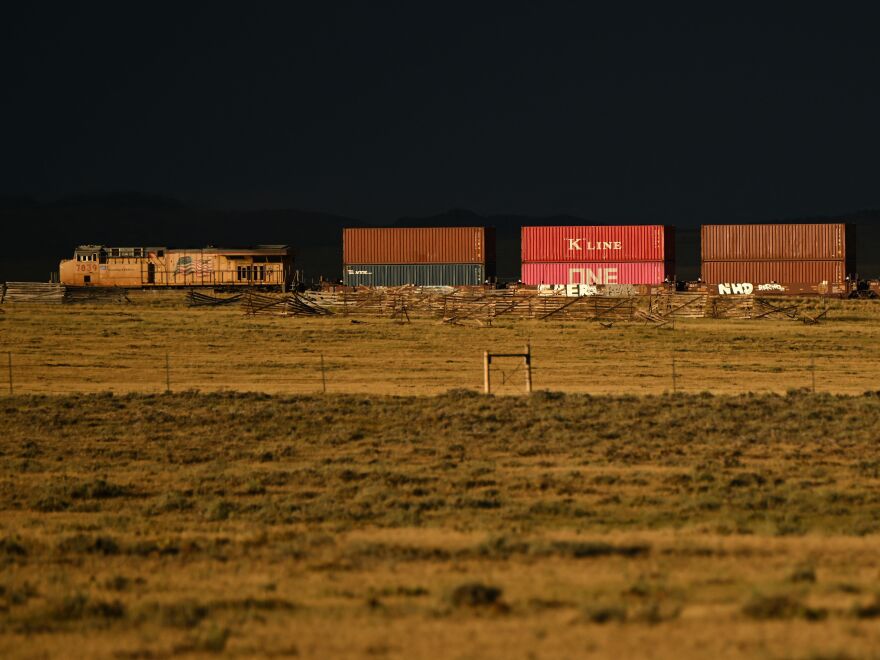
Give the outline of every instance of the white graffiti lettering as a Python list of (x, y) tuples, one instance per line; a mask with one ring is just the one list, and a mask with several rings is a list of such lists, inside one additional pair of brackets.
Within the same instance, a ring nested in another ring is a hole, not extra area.
[(599, 294), (598, 288), (595, 286), (575, 283), (566, 285), (566, 296), (572, 297), (595, 296)]
[(753, 293), (755, 287), (750, 283), (725, 283), (717, 285), (719, 295), (749, 295)]
[(765, 284), (761, 284), (757, 286), (757, 291), (785, 291), (785, 287), (776, 283), (767, 283)]
[(597, 285), (614, 284), (618, 282), (618, 268), (600, 268), (595, 269), (587, 268), (569, 268), (569, 273), (568, 277), (569, 283), (577, 283), (589, 285)]

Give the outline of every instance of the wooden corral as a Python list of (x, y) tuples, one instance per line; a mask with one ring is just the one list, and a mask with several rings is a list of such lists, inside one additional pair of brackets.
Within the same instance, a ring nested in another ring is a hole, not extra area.
[(776, 300), (755, 296), (711, 296), (705, 292), (676, 292), (668, 291), (619, 296), (596, 295), (575, 297), (551, 295), (531, 289), (507, 290), (468, 289), (454, 290), (408, 287), (306, 292), (300, 297), (328, 311), (344, 315), (383, 316), (389, 318), (432, 317), (451, 324), (491, 325), (498, 317), (543, 320), (583, 320), (608, 324), (618, 321), (636, 321), (663, 325), (675, 318), (785, 318), (795, 320), (803, 317), (799, 313), (800, 302), (795, 299)]
[[(381, 317), (407, 322), (415, 318), (432, 318), (451, 325), (491, 326), (499, 318), (553, 321), (558, 320), (596, 322), (608, 327), (617, 322), (636, 322), (662, 327), (674, 322), (675, 318), (779, 319), (814, 324), (826, 319), (827, 311), (804, 313), (803, 299), (783, 296), (775, 298), (751, 295), (713, 296), (705, 292), (655, 291), (630, 295), (591, 295), (575, 297), (531, 289), (511, 289), (497, 290), (480, 287), (442, 288), (405, 286), (401, 287), (323, 290), (277, 294), (258, 292), (253, 288), (209, 294), (192, 286), (180, 303), (193, 307), (213, 307), (239, 305), (247, 315), (292, 316), (331, 315)], [(172, 287), (144, 288), (140, 291), (118, 287), (73, 287), (60, 284), (33, 282), (10, 282), (5, 285), (1, 300), (7, 303), (139, 303), (136, 296), (174, 291)]]
[(2, 289), (2, 295), (0, 295), (0, 302), (9, 303), (30, 303), (59, 304), (64, 302), (65, 287), (59, 284), (42, 282), (6, 282)]

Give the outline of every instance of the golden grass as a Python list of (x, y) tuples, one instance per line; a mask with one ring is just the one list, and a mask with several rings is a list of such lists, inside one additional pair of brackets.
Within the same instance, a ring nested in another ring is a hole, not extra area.
[[(597, 394), (660, 393), (672, 389), (672, 360), (675, 356), (678, 390), (724, 393), (784, 392), (791, 388), (812, 387), (811, 367), (815, 364), (816, 386), (819, 391), (856, 394), (875, 387), (880, 378), (880, 305), (873, 301), (832, 301), (828, 321), (814, 327), (791, 321), (678, 319), (674, 331), (618, 322), (610, 329), (584, 322), (497, 321), (492, 328), (448, 326), (431, 319), (416, 319), (409, 325), (382, 318), (247, 318), (237, 308), (187, 309), (181, 293), (141, 294), (133, 305), (4, 306), (6, 313), (0, 316), (0, 389), (6, 385), (5, 352), (12, 352), (14, 386), (17, 393), (160, 392), (166, 388), (165, 357), (169, 354), (171, 389), (259, 391), (284, 394), (321, 392), (320, 356), (324, 355), (328, 391), (333, 393), (438, 394), (455, 387), (478, 391), (482, 386), (482, 351), (519, 351), (528, 340), (534, 353), (534, 388)], [(515, 362), (498, 362), (492, 377), (497, 393), (521, 393), (524, 379)], [(821, 303), (810, 301), (816, 313)]]
[(880, 404), (877, 396), (788, 395), (599, 397), (538, 393), (530, 398), (488, 398), (459, 389), (437, 397), (335, 396), (275, 396), (244, 394), (17, 396), (0, 399), (0, 655), (140, 658), (195, 654), (317, 657), (721, 657), (864, 657), (875, 653), (880, 640), (876, 547), (880, 536), (880, 449), (876, 441)]

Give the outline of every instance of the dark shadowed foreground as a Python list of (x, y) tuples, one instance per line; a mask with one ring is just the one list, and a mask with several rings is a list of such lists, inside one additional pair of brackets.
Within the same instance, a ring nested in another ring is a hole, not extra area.
[(815, 395), (596, 397), (539, 393), (529, 398), (487, 398), (460, 390), (432, 398), (277, 396), (229, 394), (15, 397), (0, 400), (2, 487), (0, 505), (0, 651), (4, 656), (71, 655), (140, 658), (211, 652), (231, 655), (517, 657), (654, 654), (667, 657), (734, 655), (802, 657), (864, 655), (880, 645), (877, 546), (880, 523), (880, 397)]

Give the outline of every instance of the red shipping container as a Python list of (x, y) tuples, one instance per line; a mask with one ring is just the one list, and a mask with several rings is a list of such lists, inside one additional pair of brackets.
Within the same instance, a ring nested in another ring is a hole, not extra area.
[(601, 262), (579, 263), (574, 262), (556, 263), (522, 263), (522, 282), (528, 285), (553, 284), (563, 285), (576, 283), (583, 284), (662, 284), (666, 278), (671, 282), (675, 274), (673, 262), (655, 261), (644, 261), (640, 262)]
[(521, 227), (521, 248), (522, 262), (581, 262), (674, 261), (674, 228), (660, 225), (640, 225), (636, 226), (573, 226)]
[(855, 243), (854, 226), (841, 223), (821, 224), (766, 224), (744, 225), (702, 225), (701, 230), (701, 252), (703, 261), (774, 260), (846, 260), (854, 263), (855, 253)]
[(420, 264), (461, 263), (481, 264), (494, 263), (494, 229), (480, 227), (429, 227), (425, 228), (344, 228), (343, 233), (343, 264)]
[(702, 278), (707, 284), (730, 283), (751, 283), (756, 286), (763, 284), (816, 284), (824, 282), (831, 284), (845, 282), (847, 271), (845, 262), (841, 260), (812, 260), (804, 261), (782, 260), (777, 261), (765, 260), (742, 260), (740, 261), (704, 261), (702, 265)]

